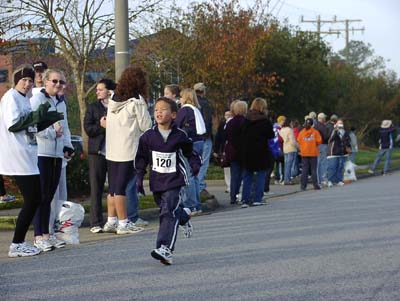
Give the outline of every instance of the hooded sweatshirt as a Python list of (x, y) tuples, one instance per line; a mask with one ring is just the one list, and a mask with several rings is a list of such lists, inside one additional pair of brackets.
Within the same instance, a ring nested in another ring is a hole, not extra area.
[(306, 129), (308, 128), (303, 128), (300, 132), (298, 136), (297, 141), (299, 145), (301, 157), (316, 157), (320, 154), (319, 153), (318, 145), (322, 143), (322, 138), (320, 134), (316, 129), (312, 128)]
[(124, 162), (133, 161), (135, 158), (139, 142), (139, 138), (145, 131), (151, 127), (151, 118), (148, 111), (147, 105), (143, 97), (139, 95), (139, 99), (133, 98), (121, 102), (117, 102), (113, 100), (109, 100), (107, 115), (106, 138), (106, 159), (115, 162)]

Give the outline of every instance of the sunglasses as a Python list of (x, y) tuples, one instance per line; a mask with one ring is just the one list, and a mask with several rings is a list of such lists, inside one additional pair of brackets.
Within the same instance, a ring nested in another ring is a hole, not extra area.
[(66, 82), (62, 80), (52, 79), (54, 80), (48, 80), (55, 84), (60, 83), (62, 85), (66, 84)]

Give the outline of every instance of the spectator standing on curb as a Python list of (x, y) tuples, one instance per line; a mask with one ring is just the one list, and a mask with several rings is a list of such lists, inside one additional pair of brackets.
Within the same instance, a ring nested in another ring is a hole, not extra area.
[(242, 157), (242, 148), (243, 146), (240, 139), (241, 135), (242, 127), (243, 127), (248, 106), (246, 102), (235, 100), (231, 105), (233, 116), (231, 120), (227, 123), (226, 128), (226, 146), (225, 144), (226, 160), (230, 166), (231, 181), (230, 186), (230, 204), (238, 204), (237, 196), (239, 193), (242, 181), (243, 176), (242, 163), (241, 161)]
[(317, 168), (317, 173), (318, 181), (319, 185), (328, 185), (327, 176), (327, 156), (328, 140), (330, 136), (329, 133), (329, 129), (325, 126), (327, 116), (322, 112), (317, 115), (318, 120), (314, 124), (314, 128), (319, 131), (322, 138), (322, 142), (319, 146), (319, 152)]
[(223, 157), (225, 156), (224, 151), (225, 153), (226, 133), (225, 135), (226, 126), (227, 122), (232, 118), (232, 115), (230, 109), (225, 111), (224, 116), (219, 125), (214, 140), (213, 152), (213, 156), (219, 163), (224, 165), (224, 166), (220, 166), (223, 168), (224, 172), (224, 179), (226, 186), (225, 192), (228, 193), (230, 192), (230, 168), (229, 166), (225, 166), (226, 162), (222, 162)]
[[(193, 150), (200, 156), (203, 152), (203, 148), (206, 129), (202, 115), (199, 109), (199, 105), (195, 91), (192, 89), (188, 88), (181, 91), (181, 107), (178, 111), (175, 122), (178, 127), (184, 130), (193, 142)], [(184, 206), (190, 209), (194, 215), (202, 212), (200, 194), (200, 187), (198, 175), (191, 173), (187, 163), (186, 166), (189, 173), (189, 186), (183, 187), (182, 195)]]
[(284, 165), (284, 180), (283, 185), (293, 185), (292, 178), (292, 172), (297, 154), (297, 142), (295, 138), (293, 130), (290, 125), (290, 120), (286, 119), (283, 123), (280, 131), (280, 135), (283, 141)]
[(0, 175), (0, 204), (12, 202), (16, 200), (16, 197), (12, 195), (7, 194), (4, 183), (4, 180), (2, 175)]
[(186, 237), (191, 237), (193, 229), (190, 219), (191, 215), (191, 209), (180, 206), (180, 193), (181, 187), (188, 184), (188, 177), (183, 156), (186, 156), (191, 164), (192, 173), (196, 175), (199, 169), (201, 162), (199, 156), (192, 151), (192, 141), (185, 132), (177, 127), (172, 120), (176, 118), (177, 110), (177, 103), (166, 97), (162, 97), (157, 100), (155, 105), (154, 116), (157, 125), (148, 130), (140, 137), (138, 150), (135, 161), (135, 165), (138, 175), (138, 182), (137, 180), (138, 191), (144, 193), (143, 186), (143, 179), (147, 165), (150, 165), (150, 174), (149, 179), (150, 189), (153, 193), (154, 199), (160, 209), (159, 214), (159, 222), (160, 224), (156, 244), (156, 248), (152, 250), (151, 256), (166, 265), (172, 264), (172, 254), (174, 250), (179, 225), (183, 226), (184, 233)]
[(330, 136), (334, 129), (335, 125), (338, 120), (338, 116), (336, 114), (332, 114), (329, 121), (325, 124), (329, 131), (329, 136)]
[(278, 145), (278, 152), (275, 161), (275, 179), (274, 184), (279, 184), (283, 183), (284, 179), (284, 163), (283, 144), (283, 140), (281, 136), (280, 135), (280, 131), (284, 122), (286, 119), (286, 117), (282, 115), (277, 117), (277, 121), (273, 126), (274, 131), (275, 135), (274, 139), (274, 143)]
[(305, 122), (304, 127), (300, 132), (297, 139), (299, 146), (302, 159), (302, 166), (301, 181), (300, 185), (302, 190), (306, 190), (308, 179), (309, 172), (311, 171), (311, 177), (313, 185), (315, 190), (319, 190), (320, 186), (318, 185), (317, 172), (317, 160), (319, 153), (318, 145), (322, 143), (322, 138), (320, 134), (317, 130), (313, 128), (313, 119), (307, 118)]
[(210, 103), (205, 96), (206, 96), (206, 87), (204, 83), (196, 83), (193, 88), (195, 90), (197, 98), (199, 103), (201, 114), (202, 114), (206, 129), (206, 133), (204, 139), (202, 157), (202, 165), (200, 169), (198, 177), (199, 179), (199, 183), (200, 193), (204, 198), (209, 199), (214, 197), (206, 190), (206, 176), (207, 172), (212, 151), (212, 125), (213, 111), (212, 107)]
[(140, 232), (144, 229), (136, 226), (127, 216), (126, 195), (127, 184), (134, 175), (134, 163), (140, 135), (145, 131), (151, 127), (151, 119), (145, 98), (147, 95), (147, 83), (145, 71), (138, 67), (130, 66), (123, 71), (117, 85), (113, 99), (109, 99), (107, 114), (106, 135), (106, 152), (109, 192), (107, 199), (107, 206), (108, 216), (107, 221), (103, 228), (103, 232), (109, 232), (119, 234), (128, 234)]
[(267, 104), (265, 99), (259, 98), (255, 98), (252, 103), (249, 111), (246, 115), (241, 132), (241, 145), (242, 143), (241, 159), (243, 170), (242, 208), (247, 208), (250, 206), (257, 206), (262, 204), (262, 199), (264, 192), (265, 180), (270, 163), (269, 156), (270, 151), (267, 140), (274, 137), (272, 125), (269, 120), (267, 114)]
[[(58, 95), (66, 83), (64, 74), (60, 71), (55, 69), (48, 69), (43, 73), (44, 87), (39, 93), (33, 95), (30, 101), (32, 110), (36, 110), (40, 105), (48, 103), (51, 107), (50, 110), (63, 114), (64, 118), (36, 134), (38, 150), (38, 164), (40, 172), (40, 177), (42, 200), (33, 220), (34, 230), (34, 244), (45, 252), (65, 246), (65, 242), (56, 238), (54, 235), (50, 235), (49, 223), (50, 219), (51, 205), (52, 201), (60, 180), (63, 158), (70, 159), (74, 152), (74, 149), (71, 142), (67, 116), (67, 110), (65, 102)], [(65, 131), (69, 134), (65, 136)]]
[(358, 144), (357, 137), (355, 133), (355, 128), (351, 126), (349, 134), (351, 148), (351, 152), (349, 155), (349, 160), (353, 163), (355, 164), (355, 157), (358, 152)]
[(48, 69), (48, 65), (45, 62), (41, 61), (37, 61), (32, 64), (32, 65), (35, 71), (35, 73), (34, 86), (32, 90), (32, 96), (38, 93), (44, 88), (43, 73)]
[(0, 102), (0, 141), (8, 147), (0, 147), (0, 174), (13, 177), (24, 199), (23, 205), (18, 215), (13, 239), (8, 252), (8, 257), (18, 257), (33, 256), (39, 254), (42, 250), (24, 241), (25, 237), (36, 211), (41, 202), (41, 189), (39, 171), (37, 161), (37, 146), (35, 137), (35, 133), (39, 130), (45, 129), (51, 124), (64, 118), (61, 114), (53, 111), (47, 112), (50, 107), (48, 103), (40, 105), (37, 111), (33, 112), (27, 94), (31, 91), (35, 74), (31, 65), (23, 65), (16, 68), (12, 76), (14, 86), (5, 93)]
[[(299, 176), (299, 163), (301, 158), (299, 154), (299, 150), (297, 150), (295, 160), (292, 171), (292, 177), (296, 177)], [(296, 142), (297, 142), (297, 138), (300, 131), (301, 130), (299, 121), (296, 118), (294, 121), (293, 119), (291, 126), (293, 129), (294, 134)]]
[(178, 106), (178, 110), (179, 109), (181, 105), (180, 102), (180, 89), (179, 85), (175, 84), (168, 84), (170, 85), (166, 85), (164, 89), (164, 97), (165, 97), (169, 98), (175, 101)]
[[(62, 164), (60, 177), (58, 186), (51, 202), (51, 207), (49, 223), (49, 232), (52, 237), (55, 233), (55, 222), (58, 215), (61, 210), (63, 201), (67, 201), (67, 182), (66, 169), (68, 163), (75, 154), (73, 151), (68, 158), (64, 157), (62, 160)], [(64, 84), (58, 95), (59, 97), (65, 104), (67, 107), (67, 100), (66, 102), (65, 91), (67, 86), (68, 85)], [(72, 147), (71, 134), (68, 126), (64, 130), (65, 140), (69, 142)], [(63, 247), (62, 240), (60, 240), (59, 247)], [(61, 78), (66, 82), (65, 75)], [(67, 121), (69, 119), (66, 117)]]
[(395, 129), (391, 120), (383, 120), (379, 132), (379, 150), (376, 158), (374, 162), (368, 172), (372, 174), (374, 173), (381, 159), (386, 155), (383, 171), (383, 175), (386, 175), (389, 171), (390, 167), (391, 159), (394, 143), (393, 137), (393, 133)]
[(350, 149), (350, 139), (348, 134), (344, 128), (344, 124), (342, 119), (338, 119), (336, 123), (328, 141), (328, 151), (327, 155), (328, 163), (328, 187), (332, 187), (334, 185), (343, 186), (344, 184), (343, 180), (344, 172), (344, 165), (347, 158), (348, 153), (348, 149)]
[(88, 156), (89, 172), (90, 194), (90, 203), (91, 207), (90, 214), (90, 231), (93, 233), (99, 233), (103, 232), (103, 227), (104, 223), (103, 219), (102, 200), (107, 171), (107, 162), (105, 157), (106, 151), (106, 120), (108, 104), (114, 92), (116, 85), (114, 81), (110, 79), (101, 79), (96, 86), (96, 93), (97, 101), (93, 102), (88, 105), (84, 118), (84, 129), (88, 137)]

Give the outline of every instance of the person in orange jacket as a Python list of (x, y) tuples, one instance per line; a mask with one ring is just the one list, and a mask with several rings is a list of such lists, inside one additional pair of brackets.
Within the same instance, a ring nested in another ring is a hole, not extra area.
[(300, 186), (301, 184), (301, 190), (306, 190), (309, 171), (311, 170), (311, 176), (313, 185), (315, 190), (319, 190), (320, 188), (317, 177), (317, 161), (319, 153), (318, 145), (322, 143), (322, 138), (320, 134), (317, 130), (313, 128), (313, 119), (307, 118), (305, 121), (304, 128), (300, 132), (297, 138), (297, 141), (299, 145), (301, 158), (302, 158), (302, 168)]

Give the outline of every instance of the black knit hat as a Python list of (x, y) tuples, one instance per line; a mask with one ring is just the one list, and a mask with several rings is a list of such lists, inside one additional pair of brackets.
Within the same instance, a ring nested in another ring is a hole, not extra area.
[(32, 65), (35, 71), (42, 72), (43, 72), (48, 69), (48, 67), (46, 63), (42, 61), (37, 61), (32, 64)]
[(32, 66), (30, 65), (23, 65), (21, 66), (16, 68), (13, 75), (14, 83), (16, 85), (17, 85), (20, 79), (27, 77), (31, 78), (33, 81), (35, 77), (35, 72)]

